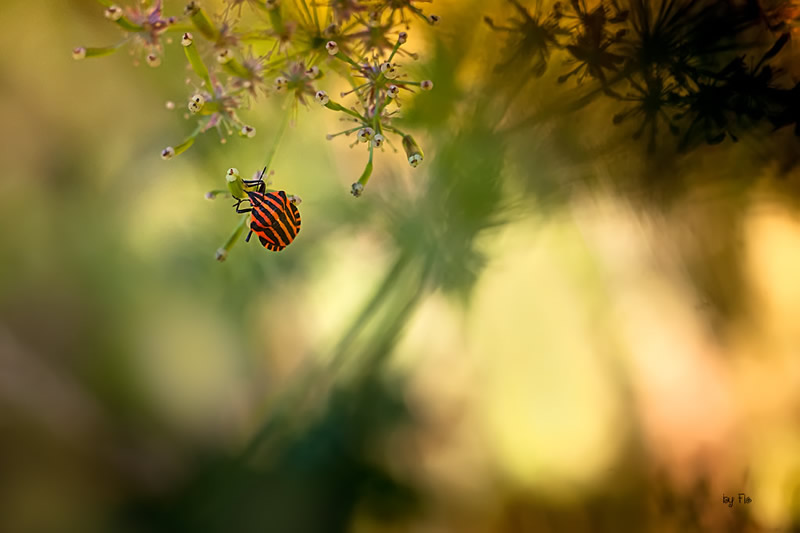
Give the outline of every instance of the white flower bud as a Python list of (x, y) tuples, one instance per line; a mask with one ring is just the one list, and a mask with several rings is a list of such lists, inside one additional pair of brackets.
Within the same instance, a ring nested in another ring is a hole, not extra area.
[(220, 248), (216, 251), (215, 255), (215, 259), (218, 261), (223, 262), (227, 258), (228, 252), (225, 248)]
[(241, 129), (241, 135), (246, 136), (244, 137), (253, 138), (256, 134), (256, 129), (253, 127), (249, 125), (244, 125)]
[(325, 91), (321, 90), (316, 92), (315, 97), (315, 101), (321, 105), (326, 105), (330, 100), (329, 96), (328, 95)]
[(123, 12), (121, 8), (116, 5), (112, 5), (107, 8), (104, 12), (105, 17), (110, 20), (115, 21), (119, 20), (123, 16)]
[(403, 31), (399, 33), (398, 38), (398, 42), (401, 44), (403, 44), (407, 42), (408, 35), (407, 32)]
[(316, 79), (320, 75), (320, 71), (319, 67), (315, 65), (310, 68), (306, 70), (306, 75), (312, 79)]
[(288, 195), (288, 200), (292, 203), (296, 205), (302, 204), (302, 200), (299, 196), (295, 195), (290, 195), (289, 197)]
[(439, 16), (431, 14), (428, 18), (429, 23), (432, 25), (437, 25), (440, 21), (441, 20)]
[(423, 90), (427, 91), (432, 90), (433, 86), (433, 82), (430, 80), (423, 80), (420, 84), (420, 88)]
[(269, 10), (275, 9), (278, 5), (279, 4), (279, 0), (266, 0), (265, 3), (265, 7)]
[(182, 46), (187, 47), (193, 44), (193, 37), (191, 33), (187, 32), (185, 32), (181, 38), (181, 42)]
[(221, 64), (225, 64), (231, 61), (233, 57), (229, 49), (222, 49), (217, 53), (216, 58), (217, 62)]
[(171, 146), (169, 146), (162, 150), (161, 154), (161, 158), (164, 160), (168, 160), (174, 157), (175, 155), (175, 149)]
[(188, 109), (193, 113), (197, 113), (201, 111), (205, 103), (205, 100), (203, 96), (199, 94), (196, 94), (192, 96), (188, 105)]
[(147, 64), (151, 67), (158, 67), (161, 63), (161, 58), (157, 54), (151, 53), (146, 56), (146, 60)]
[(274, 83), (275, 89), (277, 92), (281, 92), (287, 88), (289, 81), (288, 79), (282, 76), (276, 78)]
[(164, 103), (167, 110), (174, 110), (175, 108), (175, 103), (172, 101), (168, 101)]
[(373, 138), (374, 134), (374, 129), (367, 127), (359, 130), (357, 136), (358, 141), (364, 143), (369, 141)]
[(227, 169), (229, 170), (226, 173), (226, 180), (229, 182), (233, 182), (237, 180), (240, 176), (240, 174), (237, 168), (232, 168)]
[(372, 140), (373, 147), (380, 148), (384, 142), (385, 138), (380, 134), (376, 134)]
[(330, 41), (326, 43), (326, 49), (331, 56), (332, 54), (332, 56), (337, 54), (339, 50), (338, 45), (335, 41)]
[(387, 96), (390, 98), (395, 98), (399, 93), (399, 87), (395, 85), (389, 85), (387, 88)]
[(364, 186), (360, 183), (357, 182), (352, 184), (351, 189), (351, 193), (354, 197), (358, 198), (359, 197), (363, 194)]
[(380, 69), (384, 76), (388, 79), (394, 79), (398, 77), (399, 73), (395, 67), (389, 62), (385, 62), (380, 65)]
[(411, 155), (408, 160), (411, 167), (415, 168), (419, 165), (422, 160), (423, 159), (421, 154), (417, 153)]
[(83, 47), (77, 47), (73, 49), (72, 53), (73, 59), (78, 60), (84, 59), (86, 56), (86, 49)]

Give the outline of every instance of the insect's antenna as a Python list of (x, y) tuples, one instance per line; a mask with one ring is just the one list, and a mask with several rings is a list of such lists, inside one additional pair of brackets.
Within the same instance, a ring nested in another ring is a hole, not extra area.
[(264, 176), (266, 172), (266, 168), (268, 168), (265, 166), (259, 178), (259, 181), (264, 181)]

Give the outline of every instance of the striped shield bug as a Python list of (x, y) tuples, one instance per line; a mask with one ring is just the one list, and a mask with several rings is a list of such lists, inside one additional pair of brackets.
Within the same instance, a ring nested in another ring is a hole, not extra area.
[[(238, 199), (234, 206), (237, 213), (251, 213), (250, 231), (244, 241), (248, 242), (254, 232), (261, 243), (268, 251), (281, 251), (294, 241), (301, 228), (301, 217), (298, 209), (295, 204), (299, 202), (299, 198), (293, 196), (289, 197), (284, 191), (266, 191), (266, 184), (263, 180), (266, 167), (257, 180), (243, 180), (245, 197)], [(241, 207), (242, 202), (248, 202), (250, 207)]]

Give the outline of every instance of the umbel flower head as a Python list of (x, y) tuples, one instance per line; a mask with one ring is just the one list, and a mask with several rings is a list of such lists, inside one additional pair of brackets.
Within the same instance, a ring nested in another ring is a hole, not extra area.
[[(176, 12), (168, 13), (162, 0), (131, 0), (117, 4), (109, 0), (101, 0), (98, 10), (99, 20), (115, 25), (122, 34), (118, 42), (102, 47), (77, 46), (71, 53), (78, 60), (108, 55), (127, 47), (136, 63), (168, 69), (187, 82), (184, 95), (171, 95), (165, 108), (182, 116), (190, 124), (182, 141), (164, 142), (159, 155), (166, 162), (187, 152), (202, 134), (215, 130), (223, 144), (230, 138), (248, 142), (264, 137), (274, 146), (266, 152), (268, 169), (287, 124), (300, 119), (299, 108), (314, 113), (334, 111), (346, 125), (346, 129), (326, 137), (352, 136), (353, 144), (367, 151), (365, 168), (350, 189), (354, 196), (361, 196), (373, 172), (376, 151), (404, 149), (410, 167), (417, 167), (423, 160), (422, 150), (409, 132), (401, 130), (395, 122), (402, 105), (416, 92), (433, 90), (434, 81), (413, 79), (406, 68), (419, 56), (409, 49), (412, 22), (433, 25), (441, 20), (430, 11), (432, 0), (223, 0), (225, 7), (218, 15), (206, 1), (185, 1)], [(227, 188), (209, 193), (206, 197), (228, 196), (244, 202), (248, 191), (257, 190), (262, 175), (246, 181), (234, 167), (226, 174)], [(286, 119), (266, 124), (260, 121), (255, 106), (267, 98), (276, 100)], [(347, 80), (351, 86), (346, 92), (331, 94), (330, 77)], [(225, 258), (244, 227), (240, 224), (229, 242), (219, 250), (219, 259)], [(176, 62), (167, 48), (172, 46), (184, 53), (186, 63)], [(298, 195), (290, 195), (292, 204), (300, 203)]]
[(401, 66), (394, 61), (398, 53), (408, 41), (408, 34), (404, 31), (399, 33), (388, 55), (381, 58), (376, 51), (371, 59), (363, 58), (357, 61), (339, 49), (332, 56), (351, 71), (352, 89), (341, 94), (342, 97), (355, 96), (357, 105), (348, 107), (339, 102), (332, 100), (327, 93), (317, 93), (315, 100), (330, 110), (341, 113), (343, 121), (351, 123), (350, 127), (339, 132), (327, 135), (329, 140), (341, 135), (348, 136), (356, 132), (356, 141), (351, 145), (366, 144), (369, 154), (367, 163), (361, 176), (351, 189), (352, 194), (357, 197), (362, 195), (372, 173), (375, 148), (383, 149), (384, 142), (390, 143), (387, 134), (396, 135), (404, 145), (413, 145), (414, 149), (409, 155), (409, 165), (416, 168), (422, 160), (422, 151), (410, 135), (400, 130), (393, 122), (399, 111), (401, 93), (413, 93), (417, 87), (428, 92), (433, 88), (432, 80), (413, 81), (408, 79)]

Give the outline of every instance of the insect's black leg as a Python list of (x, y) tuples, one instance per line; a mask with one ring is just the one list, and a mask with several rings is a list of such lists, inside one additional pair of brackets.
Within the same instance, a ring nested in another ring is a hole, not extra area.
[(243, 199), (237, 199), (236, 203), (233, 206), (235, 209), (237, 213), (247, 213), (251, 211), (252, 211), (252, 203), (250, 208), (240, 208), (240, 206), (243, 201), (248, 201), (249, 203), (249, 199)]
[(247, 238), (246, 236), (245, 242), (249, 242), (250, 239), (253, 233), (251, 229), (248, 233)]

